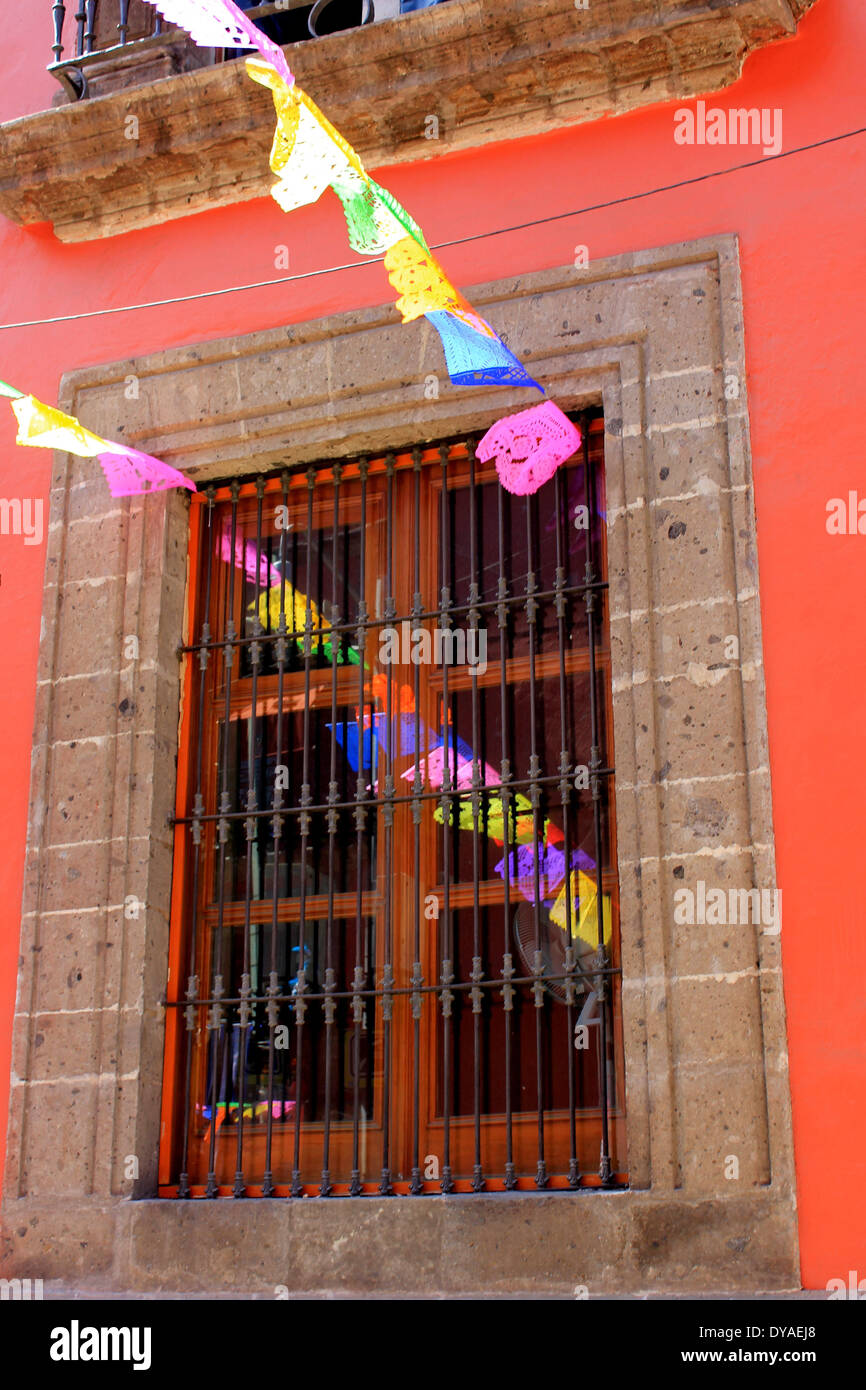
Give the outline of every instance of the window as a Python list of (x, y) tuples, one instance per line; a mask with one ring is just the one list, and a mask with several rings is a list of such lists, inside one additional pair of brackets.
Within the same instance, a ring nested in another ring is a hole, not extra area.
[(524, 499), (506, 493), (466, 440), (212, 487), (193, 500), (190, 612), (179, 775), (160, 1191), (180, 1196), (407, 1193), (622, 1184), (625, 1166), (618, 923), (601, 416), (579, 416), (584, 448), (536, 496)]

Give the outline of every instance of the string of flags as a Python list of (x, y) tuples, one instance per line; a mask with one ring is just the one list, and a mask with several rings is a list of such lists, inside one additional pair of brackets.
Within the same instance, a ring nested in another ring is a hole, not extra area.
[(112, 495), (116, 497), (177, 487), (185, 487), (195, 491), (195, 484), (180, 472), (157, 459), (123, 444), (106, 440), (86, 429), (77, 419), (43, 403), (31, 395), (27, 395), (0, 380), (0, 396), (8, 398), (18, 423), (17, 445), (57, 449), (83, 457), (97, 458), (101, 465)]
[[(343, 204), (350, 247), (360, 254), (382, 255), (404, 324), (424, 316), (440, 336), (450, 379), (455, 385), (484, 384), (519, 385), (545, 393), (495, 331), (454, 286), (430, 251), (421, 229), (397, 200), (368, 174), (356, 152), (303, 91), (269, 60), (256, 40), (261, 56), (246, 58), (249, 76), (271, 90), (277, 115), (269, 165), (277, 180), (270, 192), (284, 212), (315, 202), (330, 186)], [(498, 421), (481, 440), (476, 454), (483, 462), (494, 458), (500, 482), (510, 492), (524, 496), (537, 490), (581, 445), (581, 434), (553, 401), (549, 400)], [(148, 0), (168, 17), (168, 12), (199, 41), (194, 23), (199, 0)], [(235, 0), (208, 0), (209, 9), (219, 2), (233, 13)]]
[[(148, 0), (168, 22), (187, 30), (197, 45), (254, 49), (258, 55), (245, 60), (249, 77), (271, 90), (277, 116), (269, 163), (276, 180), (270, 193), (286, 213), (317, 201), (329, 187), (342, 203), (350, 246), (361, 255), (382, 256), (404, 324), (425, 317), (440, 337), (450, 380), (457, 385), (500, 384), (544, 391), (500, 337), (451, 282), (431, 252), (420, 227), (389, 191), (370, 177), (356, 152), (294, 80), (282, 49), (250, 21), (233, 0)], [(177, 487), (196, 488), (181, 472), (142, 452), (98, 437), (74, 418), (0, 382), (0, 395), (8, 397), (18, 422), (17, 444), (58, 449), (100, 461), (113, 497)], [(580, 432), (553, 401), (548, 400), (497, 421), (480, 441), (476, 454), (484, 463), (493, 459), (502, 486), (518, 496), (533, 493), (581, 446)]]

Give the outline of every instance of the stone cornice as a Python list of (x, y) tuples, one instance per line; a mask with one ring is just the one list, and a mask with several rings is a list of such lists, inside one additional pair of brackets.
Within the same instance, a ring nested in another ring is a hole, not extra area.
[[(576, 9), (573, 0), (454, 0), (448, 4), (287, 49), (290, 63), (300, 82), (371, 167), (434, 157), (442, 153), (579, 123), (653, 103), (718, 90), (736, 80), (751, 50), (794, 33), (811, 0), (593, 0), (588, 9)], [(267, 194), (272, 180), (267, 162), (273, 127), (271, 94), (249, 80), (241, 62), (228, 62), (56, 108), (0, 126), (0, 213), (20, 224), (52, 223), (59, 240), (71, 242), (100, 238)], [(434, 113), (439, 121), (438, 139), (425, 139), (425, 119)], [(126, 116), (138, 116), (138, 140), (127, 139)]]

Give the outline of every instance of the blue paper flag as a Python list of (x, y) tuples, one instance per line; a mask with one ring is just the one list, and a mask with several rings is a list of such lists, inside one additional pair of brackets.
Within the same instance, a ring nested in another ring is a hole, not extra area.
[(543, 392), (543, 388), (529, 376), (524, 367), (498, 336), (488, 337), (478, 332), (462, 320), (446, 310), (431, 310), (425, 315), (439, 333), (445, 354), (447, 369), (452, 383), (460, 385), (485, 384), (505, 384), (530, 386)]

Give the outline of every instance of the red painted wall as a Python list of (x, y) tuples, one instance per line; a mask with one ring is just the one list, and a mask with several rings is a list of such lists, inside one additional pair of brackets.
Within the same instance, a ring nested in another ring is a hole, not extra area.
[[(826, 502), (855, 488), (866, 498), (860, 421), (866, 386), (859, 289), (865, 283), (863, 205), (866, 135), (689, 187), (447, 250), (440, 257), (460, 286), (570, 262), (578, 242), (595, 258), (725, 232), (738, 233), (741, 248), (778, 874), (784, 897), (782, 938), (793, 1099), (803, 1283), (816, 1288), (854, 1268), (866, 1278), (866, 936), (861, 919), (866, 723), (862, 716), (866, 669), (862, 598), (866, 567), (866, 537), (827, 536)], [(0, 323), (127, 304), (274, 277), (274, 246), (289, 244), (293, 274), (351, 261), (340, 207), (328, 194), (320, 205), (285, 216), (266, 199), (113, 239), (64, 247), (47, 228), (24, 231), (0, 219)], [(376, 173), (419, 220), (432, 244), (610, 200), (759, 157), (755, 148), (676, 145), (672, 104), (538, 138)], [(53, 404), (63, 370), (388, 301), (392, 297), (381, 264), (359, 263), (358, 268), (278, 288), (55, 326), (0, 331), (0, 376)], [(44, 548), (0, 535), (0, 649), (3, 655), (0, 725), (7, 730), (0, 821), (0, 1104), (4, 1108), (15, 985)], [(740, 81), (709, 104), (782, 108), (786, 151), (863, 126), (862, 70), (866, 55), (866, 13), (861, 0), (819, 0), (796, 37), (752, 56)], [(44, 76), (47, 16), (32, 16), (0, 54), (0, 118), (10, 119), (48, 105), (52, 80)], [(47, 497), (50, 456), (15, 448), (12, 414), (0, 401), (0, 496)]]

